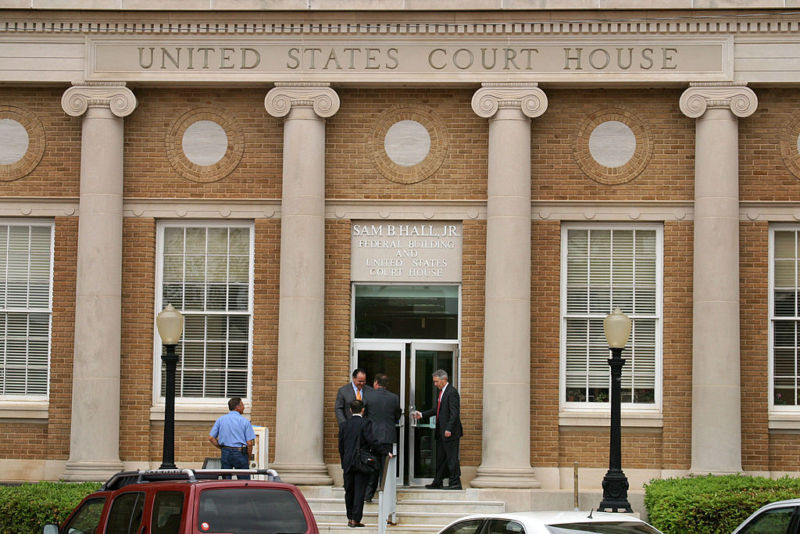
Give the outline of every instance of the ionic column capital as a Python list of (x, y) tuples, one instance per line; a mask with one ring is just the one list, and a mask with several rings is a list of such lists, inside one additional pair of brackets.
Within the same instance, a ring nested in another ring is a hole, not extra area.
[(276, 87), (270, 90), (265, 98), (265, 107), (268, 113), (275, 117), (283, 117), (289, 114), (293, 106), (311, 106), (319, 118), (327, 118), (333, 116), (338, 110), (340, 106), (340, 100), (337, 93), (326, 84), (315, 83), (311, 82), (307, 83), (300, 82), (288, 83), (276, 82)]
[(747, 117), (756, 111), (758, 103), (757, 95), (743, 83), (738, 84), (709, 82), (711, 83), (692, 83), (689, 88), (684, 91), (680, 99), (680, 110), (687, 116), (691, 118), (697, 118), (702, 116), (708, 108), (723, 108), (728, 109), (736, 116), (742, 118)]
[(138, 104), (135, 95), (122, 82), (82, 82), (75, 84), (64, 92), (61, 103), (64, 111), (69, 115), (75, 117), (83, 115), (90, 106), (104, 106), (109, 107), (111, 112), (118, 117), (124, 117), (132, 113)]
[(492, 118), (501, 107), (509, 107), (518, 108), (527, 117), (534, 118), (542, 115), (547, 110), (548, 101), (545, 93), (539, 88), (537, 83), (482, 83), (481, 89), (477, 90), (472, 99), (472, 109), (479, 116), (483, 118)]

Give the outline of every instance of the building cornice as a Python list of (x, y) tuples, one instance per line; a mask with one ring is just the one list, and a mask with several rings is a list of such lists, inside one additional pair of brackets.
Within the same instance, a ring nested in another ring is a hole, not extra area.
[[(510, 12), (486, 14), (460, 13), (464, 21), (453, 22), (453, 15), (445, 12), (425, 14), (424, 19), (418, 14), (394, 15), (356, 12), (338, 13), (251, 13), (245, 18), (238, 13), (215, 13), (213, 19), (206, 13), (159, 12), (146, 14), (132, 10), (118, 13), (67, 12), (33, 15), (28, 12), (4, 12), (4, 20), (0, 24), (0, 33), (42, 34), (161, 35), (314, 35), (318, 36), (351, 35), (377, 36), (420, 35), (458, 36), (463, 35), (493, 36), (502, 35), (529, 36), (574, 35), (674, 35), (697, 34), (703, 35), (738, 34), (755, 35), (800, 33), (800, 11), (765, 13), (740, 13), (721, 15), (682, 14), (678, 12), (652, 13), (648, 17), (636, 12), (624, 17), (616, 13), (613, 20), (594, 19), (597, 15), (578, 12), (564, 20), (544, 19), (541, 13), (530, 11), (520, 18), (520, 13)], [(308, 17), (320, 20), (308, 22)], [(542, 16), (542, 21), (531, 20)]]

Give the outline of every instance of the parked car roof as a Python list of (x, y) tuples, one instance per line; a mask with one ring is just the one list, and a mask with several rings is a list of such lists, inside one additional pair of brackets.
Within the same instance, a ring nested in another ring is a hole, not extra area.
[[(548, 534), (560, 531), (547, 527), (565, 527), (578, 524), (585, 525), (618, 525), (622, 527), (630, 527), (629, 533), (660, 534), (659, 531), (644, 521), (632, 515), (617, 513), (591, 511), (531, 511), (529, 512), (513, 512), (497, 514), (484, 513), (467, 516), (455, 521), (439, 532), (444, 534), (451, 526), (461, 522), (479, 519), (484, 520), (496, 519), (501, 520), (512, 520), (521, 524), (527, 534)], [(622, 534), (629, 531), (615, 528), (613, 532)], [(567, 529), (562, 532), (572, 532)]]

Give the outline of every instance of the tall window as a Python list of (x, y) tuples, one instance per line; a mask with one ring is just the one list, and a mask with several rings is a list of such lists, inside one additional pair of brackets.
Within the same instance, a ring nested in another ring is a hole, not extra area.
[[(220, 224), (210, 223), (182, 224), (164, 223), (159, 228), (158, 256), (159, 290), (157, 312), (169, 303), (184, 314), (184, 332), (175, 352), (180, 356), (176, 377), (176, 397), (186, 399), (249, 397), (249, 378), (252, 331), (252, 272), (253, 230), (251, 224)], [(165, 367), (161, 361), (161, 345), (156, 339), (156, 361), (161, 370), (156, 386), (162, 397), (165, 393)]]
[(798, 358), (798, 348), (800, 344), (800, 313), (798, 309), (798, 264), (800, 260), (799, 243), (800, 228), (777, 227), (772, 230), (771, 263), (771, 310), (772, 402), (773, 406), (800, 406), (800, 374)]
[(562, 337), (561, 348), (563, 401), (569, 406), (589, 406), (593, 403), (608, 403), (610, 396), (610, 370), (607, 361), (610, 355), (603, 328), (603, 318), (618, 307), (633, 320), (631, 337), (623, 355), (626, 360), (622, 376), (622, 402), (645, 408), (656, 408), (660, 403), (660, 376), (662, 229), (660, 225), (621, 225), (564, 225), (562, 232)]
[(42, 400), (47, 399), (51, 324), (53, 223), (5, 222), (0, 228), (0, 397), (7, 399), (19, 399)]

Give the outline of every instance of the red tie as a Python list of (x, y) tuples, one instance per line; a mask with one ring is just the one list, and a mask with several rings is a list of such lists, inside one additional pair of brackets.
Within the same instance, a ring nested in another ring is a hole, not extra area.
[(438, 397), (437, 409), (436, 414), (438, 420), (441, 404), (441, 399), (443, 390), (440, 390)]

